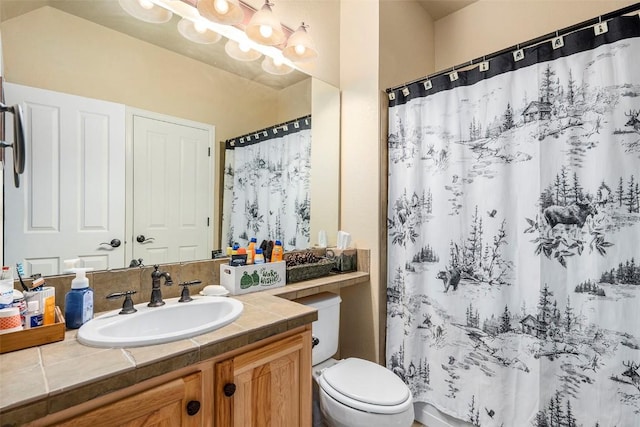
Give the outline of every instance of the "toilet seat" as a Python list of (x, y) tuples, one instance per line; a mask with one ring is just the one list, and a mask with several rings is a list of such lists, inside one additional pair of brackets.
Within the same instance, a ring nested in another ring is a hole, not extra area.
[(349, 358), (323, 371), (318, 381), (319, 386), (331, 397), (342, 404), (361, 411), (380, 414), (396, 414), (407, 410), (413, 403), (410, 391), (404, 382), (389, 370), (375, 363), (360, 359)]

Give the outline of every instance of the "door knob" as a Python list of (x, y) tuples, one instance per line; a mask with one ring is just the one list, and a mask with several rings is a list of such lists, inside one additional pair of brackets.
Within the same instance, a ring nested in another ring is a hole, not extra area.
[(223, 390), (225, 396), (228, 397), (232, 397), (236, 390), (236, 385), (233, 383), (228, 383), (224, 385)]
[(199, 411), (201, 406), (200, 402), (195, 400), (192, 400), (188, 402), (186, 407), (187, 413), (189, 416), (193, 416), (197, 414)]
[(121, 245), (121, 241), (118, 239), (112, 239), (111, 241), (107, 243), (107, 242), (100, 243), (100, 245), (108, 245), (112, 247), (113, 248), (117, 248)]
[(152, 237), (147, 238), (143, 235), (141, 234), (136, 237), (136, 241), (140, 243), (145, 243), (154, 241), (154, 238)]

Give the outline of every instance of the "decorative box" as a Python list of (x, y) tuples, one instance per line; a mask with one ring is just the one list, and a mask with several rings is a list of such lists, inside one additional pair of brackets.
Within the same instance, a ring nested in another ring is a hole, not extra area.
[(327, 257), (334, 260), (336, 264), (336, 270), (340, 272), (349, 272), (357, 270), (357, 250), (354, 248), (340, 249), (333, 247), (329, 247), (331, 248), (327, 248)]
[(220, 264), (220, 277), (221, 285), (227, 289), (233, 295), (238, 295), (268, 289), (276, 288), (284, 286), (286, 277), (284, 261), (233, 267), (227, 264)]

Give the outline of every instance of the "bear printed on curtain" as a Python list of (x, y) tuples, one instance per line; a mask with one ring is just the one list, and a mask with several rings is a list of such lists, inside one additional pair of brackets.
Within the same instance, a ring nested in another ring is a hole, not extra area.
[(409, 87), (411, 95), (390, 104), (388, 137), (389, 181), (388, 190), (387, 365), (409, 385), (416, 401), (426, 402), (472, 426), (595, 427), (640, 426), (640, 20), (637, 15), (611, 20), (608, 33), (597, 37), (591, 27), (565, 37), (563, 49), (556, 50), (546, 44), (524, 50), (524, 64), (507, 54), (490, 62), (493, 72), (484, 77), (478, 69), (460, 72), (458, 82), (445, 75), (439, 90), (426, 91), (420, 83)]

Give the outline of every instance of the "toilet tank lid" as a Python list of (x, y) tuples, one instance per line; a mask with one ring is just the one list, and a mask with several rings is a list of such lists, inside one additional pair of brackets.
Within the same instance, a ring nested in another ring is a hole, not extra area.
[(313, 307), (319, 309), (336, 305), (340, 304), (341, 300), (340, 296), (329, 292), (324, 292), (318, 294), (301, 298), (294, 301), (304, 305)]
[(384, 367), (372, 362), (355, 358), (349, 358), (325, 370), (322, 375), (325, 381), (335, 390), (341, 394), (357, 401), (368, 404), (380, 406), (394, 406), (404, 404), (411, 396), (408, 386), (396, 375)]

